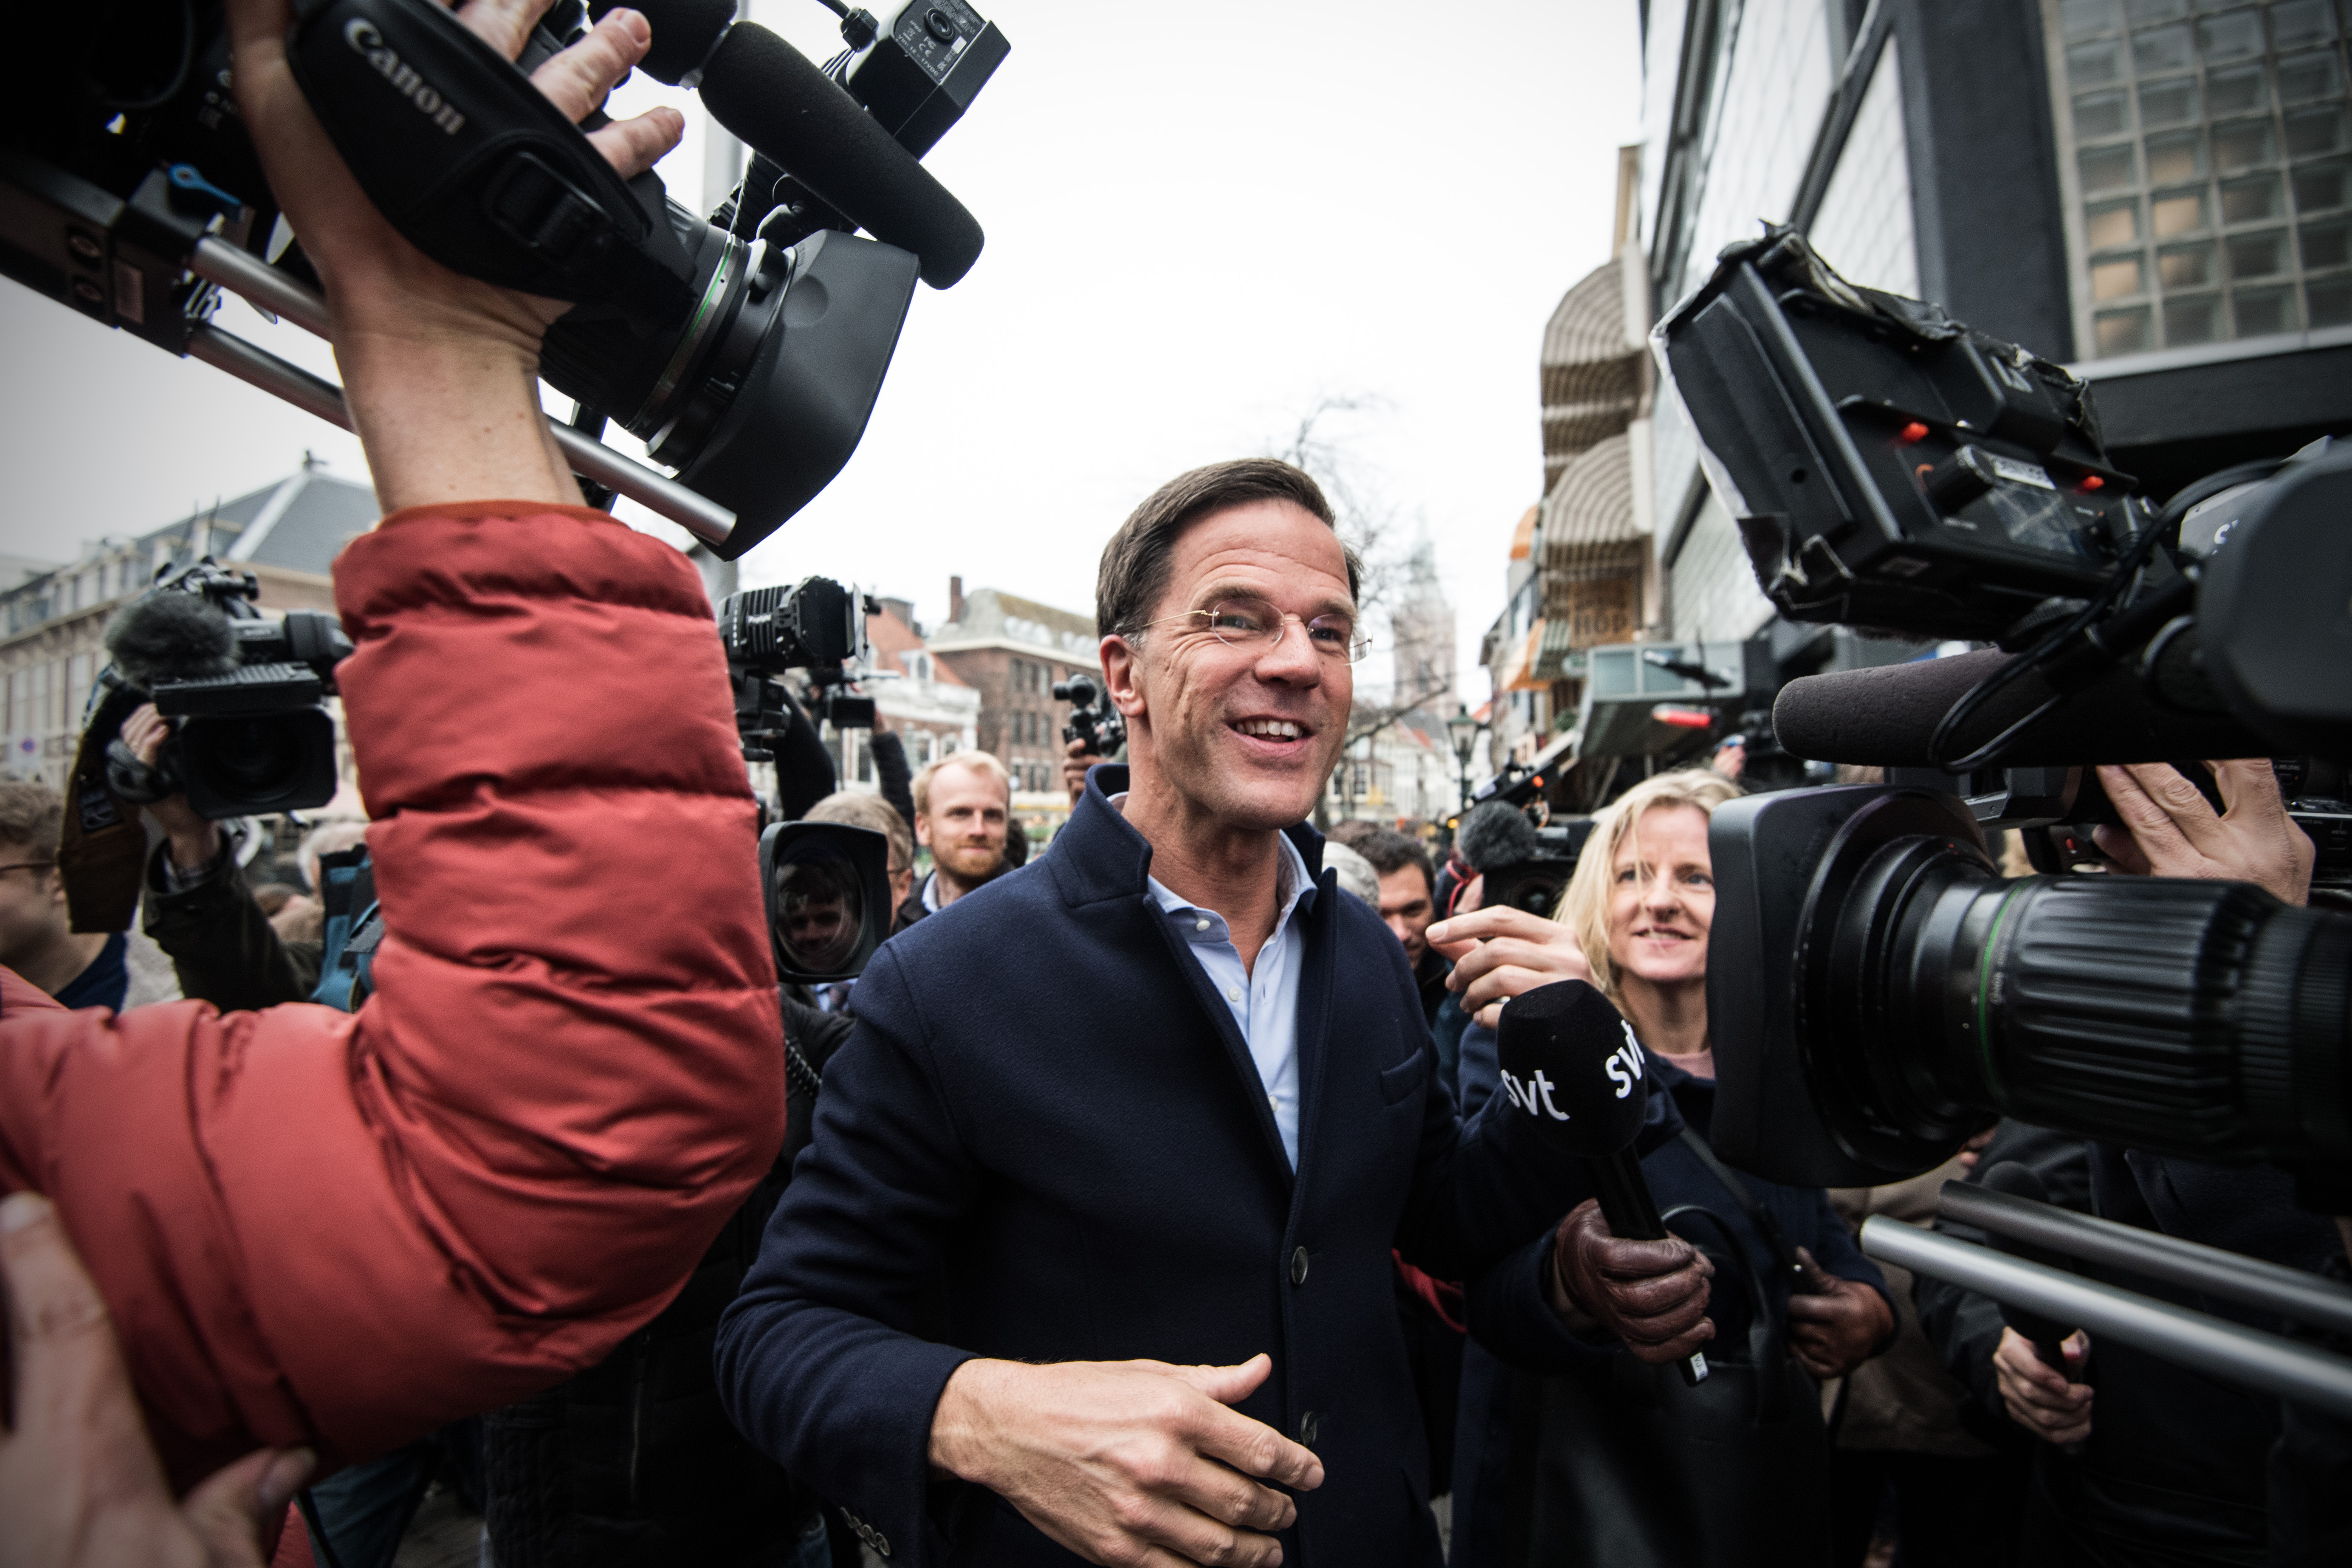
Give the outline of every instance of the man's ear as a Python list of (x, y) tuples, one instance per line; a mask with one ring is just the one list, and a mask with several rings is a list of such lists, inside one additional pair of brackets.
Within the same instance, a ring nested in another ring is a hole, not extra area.
[(916, 838), (919, 846), (929, 847), (931, 841), (929, 815), (925, 813), (917, 813), (914, 824)]
[(1140, 688), (1140, 650), (1120, 635), (1102, 638), (1100, 650), (1107, 696), (1122, 715), (1131, 721), (1144, 715), (1146, 705)]

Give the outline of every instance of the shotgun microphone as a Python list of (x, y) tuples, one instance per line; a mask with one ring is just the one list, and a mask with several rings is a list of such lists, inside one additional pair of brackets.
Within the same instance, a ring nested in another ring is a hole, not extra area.
[[(1518, 1113), (1528, 1117), (1546, 1144), (1582, 1161), (1612, 1233), (1626, 1239), (1656, 1240), (1668, 1237), (1633, 1149), (1646, 1117), (1646, 1056), (1622, 1016), (1592, 986), (1583, 980), (1568, 980), (1535, 988), (1505, 1004), (1496, 1035), (1502, 1089)], [(1694, 1387), (1708, 1375), (1704, 1352), (1695, 1352), (1677, 1365), (1685, 1384)]]
[[(941, 289), (959, 281), (977, 258), (984, 243), (982, 230), (968, 210), (844, 88), (782, 37), (756, 23), (738, 20), (728, 0), (636, 0), (654, 34), (652, 47), (640, 68), (665, 83), (694, 85), (705, 108), (726, 130), (785, 169), (821, 200), (879, 239), (917, 255), (924, 281)], [(590, 14), (601, 18), (618, 0), (594, 0)]]

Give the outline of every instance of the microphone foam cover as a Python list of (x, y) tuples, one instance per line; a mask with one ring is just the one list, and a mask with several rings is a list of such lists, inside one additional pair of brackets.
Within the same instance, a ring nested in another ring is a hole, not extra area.
[(2046, 1185), (2032, 1169), (2018, 1162), (2005, 1161), (1990, 1168), (1980, 1180), (1984, 1189), (2046, 1204), (2049, 1200)]
[(1646, 1056), (1622, 1015), (1589, 982), (1569, 979), (1528, 991), (1505, 1004), (1497, 1031), (1502, 1088), (1514, 1113), (1529, 1118), (1546, 1141), (1564, 1152), (1590, 1159), (1606, 1158), (1632, 1146), (1643, 1125), (1647, 1096)]
[(979, 256), (985, 238), (976, 220), (929, 172), (843, 89), (781, 37), (748, 21), (733, 26), (705, 66), (699, 97), (714, 117), (734, 135), (780, 163), (818, 197), (881, 240), (919, 256), (922, 278), (937, 289), (960, 280)]
[(1458, 831), (1457, 847), (1463, 859), (1480, 873), (1536, 859), (1541, 846), (1537, 831), (1521, 809), (1501, 801), (1490, 801), (1475, 807), (1463, 821)]
[(118, 612), (106, 630), (104, 641), (113, 664), (130, 686), (149, 692), (160, 682), (207, 679), (228, 673), (236, 665), (234, 639), (226, 615), (199, 594), (167, 591), (148, 594)]
[[(1979, 1180), (1984, 1189), (2043, 1204), (2049, 1200), (2046, 1185), (2032, 1168), (2012, 1161), (1992, 1166)], [(2053, 1344), (2068, 1337), (2071, 1327), (2021, 1307), (2003, 1301), (2000, 1308), (2004, 1322), (2030, 1340)], [(2055, 1268), (2066, 1269), (2065, 1259), (2046, 1248), (1997, 1232), (1989, 1237), (1993, 1247), (2014, 1258)]]
[[(636, 68), (673, 87), (707, 59), (721, 33), (736, 17), (733, 0), (627, 0), (628, 7), (637, 11), (646, 18), (652, 37), (647, 54)], [(624, 0), (593, 0), (589, 12), (597, 22)]]
[[(1970, 688), (2013, 656), (1988, 648), (1951, 657), (1803, 677), (1787, 683), (1775, 700), (1772, 717), (1777, 740), (1790, 755), (1819, 762), (1910, 767), (1929, 766), (1928, 743), (1943, 714)], [(2268, 754), (2267, 745), (2233, 718), (2171, 711), (2157, 706), (2142, 690), (2135, 666), (2117, 665), (2022, 731), (2000, 763), (2011, 766), (2063, 766)], [(1990, 741), (2047, 699), (2052, 689), (2034, 676), (2026, 676), (1989, 700), (1958, 736), (1963, 752)]]

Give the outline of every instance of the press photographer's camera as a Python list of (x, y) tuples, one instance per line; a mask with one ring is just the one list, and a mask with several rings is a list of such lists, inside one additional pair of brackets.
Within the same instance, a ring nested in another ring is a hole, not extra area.
[(1125, 717), (1108, 700), (1091, 678), (1079, 675), (1054, 683), (1050, 690), (1054, 699), (1072, 704), (1070, 715), (1061, 732), (1065, 742), (1080, 742), (1086, 753), (1108, 758), (1115, 756), (1126, 741)]
[[(580, 405), (572, 424), (591, 437), (617, 422), (697, 494), (735, 514), (732, 531), (708, 542), (730, 560), (781, 525), (837, 474), (863, 435), (919, 275), (939, 288), (958, 280), (982, 247), (979, 226), (916, 162), (978, 92), (1007, 49), (1002, 35), (960, 0), (910, 6), (824, 72), (768, 31), (701, 0), (638, 0), (655, 35), (642, 69), (666, 82), (698, 81), (707, 108), (761, 154), (747, 182), (709, 222), (673, 202), (652, 173), (623, 181), (586, 137), (603, 116), (574, 126), (530, 83), (530, 71), (584, 32), (591, 14), (578, 0), (559, 0), (514, 63), (482, 43), (440, 0), (299, 0), (288, 40), (288, 63), (355, 178), (387, 220), (425, 254), (462, 274), (575, 304), (545, 335), (541, 374)], [(220, 0), (0, 0), (24, 89), (0, 141), (0, 270), (74, 310), (291, 396), (280, 361), (209, 325), (222, 281), (250, 294), (270, 271), (315, 289), (317, 279), (287, 233), (230, 89), (230, 47)]]
[(333, 616), (304, 609), (269, 616), (253, 606), (259, 588), (252, 574), (222, 569), (208, 558), (172, 574), (118, 615), (106, 637), (112, 663), (101, 678), (89, 727), (100, 738), (111, 738), (136, 705), (151, 700), (173, 729), (152, 766), (140, 762), (119, 739), (107, 739), (107, 781), (113, 794), (127, 804), (143, 805), (184, 793), (196, 813), (214, 820), (299, 811), (327, 805), (338, 789), (334, 724), (324, 700), (334, 692), (334, 670), (352, 648)]
[(1781, 744), (1801, 758), (1885, 766), (1895, 783), (1748, 796), (1715, 813), (1710, 841), (1717, 894), (1707, 979), (1720, 1089), (1712, 1138), (1727, 1161), (1804, 1186), (1872, 1184), (1929, 1170), (1999, 1114), (2159, 1152), (2286, 1164), (2310, 1204), (2344, 1213), (2352, 1190), (2352, 915), (2293, 907), (2244, 884), (2112, 876), (2002, 877), (1987, 852), (1986, 826), (2056, 828), (2098, 812), (2090, 764), (2287, 754), (2281, 776), (2325, 857), (2340, 853), (2348, 813), (2336, 795), (2352, 747), (2352, 447), (2337, 444), (2215, 475), (2155, 507), (2105, 458), (2091, 389), (2060, 367), (1948, 321), (1936, 307), (1846, 285), (1788, 230), (1727, 251), (1714, 277), (1662, 321), (1652, 341), (1697, 426), (1710, 483), (1738, 521), (1760, 584), (1786, 617), (1999, 645), (1958, 657), (1798, 679), (1782, 690), (1773, 715)]

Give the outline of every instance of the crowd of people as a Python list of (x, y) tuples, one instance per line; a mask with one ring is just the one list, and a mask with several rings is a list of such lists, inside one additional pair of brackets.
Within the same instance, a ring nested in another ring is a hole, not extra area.
[[(1936, 1183), (2022, 1160), (2063, 1204), (2341, 1277), (2340, 1228), (2294, 1208), (2282, 1174), (2160, 1159), (2006, 1121), (1915, 1183), (1832, 1194), (1734, 1171), (1712, 1149), (1709, 816), (1741, 794), (1739, 754), (1640, 780), (1602, 810), (1550, 915), (1484, 901), (1485, 874), (1386, 826), (1309, 826), (1346, 736), (1361, 634), (1360, 566), (1313, 479), (1271, 458), (1198, 468), (1147, 497), (1105, 546), (1096, 597), (1106, 691), (1128, 724), (1122, 759), (1069, 753), (1070, 821), (1033, 860), (1001, 763), (967, 751), (915, 772), (878, 742), (882, 791), (826, 794), (795, 815), (874, 833), (886, 847), (891, 933), (854, 982), (778, 985), (754, 851), (760, 826), (702, 584), (681, 556), (583, 505), (532, 391), (538, 338), (561, 306), (449, 274), (408, 247), (360, 195), (287, 70), (284, 0), (232, 5), (238, 102), (333, 308), (336, 353), (387, 517), (338, 563), (337, 602), (355, 648), (338, 676), (373, 820), (310, 847), (297, 889), (255, 886), (235, 838), (173, 799), (153, 804), (139, 931), (76, 932), (58, 862), (66, 804), (37, 784), (0, 784), (0, 1252), (10, 1305), (0, 1564), (390, 1564), (429, 1484), (466, 1498), (500, 1568), (594, 1564), (1835, 1564), (2261, 1563), (2343, 1562), (2352, 1445), (2325, 1421), (2077, 1333), (2052, 1366), (1982, 1297), (1881, 1268), (1853, 1240), (1863, 1215), (1929, 1222)], [(1496, 1026), (1512, 997), (1573, 980), (1609, 998), (1648, 1053), (1650, 1098), (1635, 1152), (1671, 1234), (1612, 1235), (1588, 1169), (1503, 1108)], [(2300, 902), (2312, 864), (2264, 763), (2221, 763), (2221, 812), (2162, 765), (2103, 771), (2125, 825), (2102, 837), (2122, 873), (2231, 877)], [(578, 121), (649, 47), (645, 21), (617, 9), (533, 79)], [(622, 175), (647, 168), (682, 128), (667, 108), (593, 133)], [(473, 0), (459, 20), (513, 58), (538, 5)], [(142, 710), (119, 740), (151, 760), (167, 728)]]

